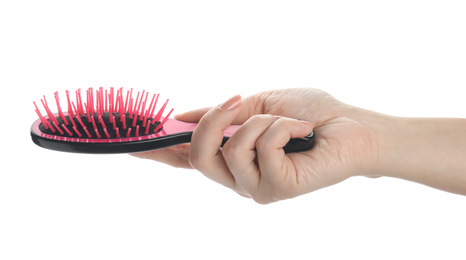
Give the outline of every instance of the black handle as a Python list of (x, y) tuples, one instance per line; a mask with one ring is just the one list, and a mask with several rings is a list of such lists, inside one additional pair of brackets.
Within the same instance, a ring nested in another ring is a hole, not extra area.
[[(309, 150), (314, 147), (315, 143), (315, 134), (313, 130), (308, 136), (301, 138), (292, 138), (283, 148), (286, 154), (287, 153), (300, 152)], [(223, 139), (222, 146), (228, 141), (229, 137), (224, 137)]]

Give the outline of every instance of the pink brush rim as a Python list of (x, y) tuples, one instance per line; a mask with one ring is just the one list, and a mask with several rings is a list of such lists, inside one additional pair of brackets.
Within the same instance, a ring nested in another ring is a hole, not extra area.
[[(39, 127), (42, 122), (39, 120), (35, 121), (33, 125), (31, 130), (37, 135), (44, 138), (49, 139), (60, 141), (68, 142), (91, 143), (105, 143), (128, 142), (137, 141), (151, 139), (180, 133), (189, 132), (193, 132), (197, 126), (197, 123), (192, 123), (180, 121), (174, 119), (168, 118), (166, 122), (160, 131), (154, 134), (136, 137), (131, 137), (127, 138), (125, 137), (109, 139), (85, 138), (72, 138), (64, 136), (52, 135), (44, 133), (40, 131)], [(241, 126), (239, 125), (230, 125), (224, 132), (224, 136), (231, 137), (236, 130)], [(68, 115), (67, 112), (63, 114)], [(47, 115), (44, 117), (48, 119)], [(164, 118), (163, 116), (161, 122)]]

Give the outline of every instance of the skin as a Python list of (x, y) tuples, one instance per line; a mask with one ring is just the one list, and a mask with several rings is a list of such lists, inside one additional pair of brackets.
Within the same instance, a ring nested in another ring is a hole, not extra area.
[[(192, 168), (201, 172), (209, 178), (261, 204), (265, 204), (298, 196), (338, 183), (353, 176), (365, 176), (369, 177), (388, 176), (413, 181), (450, 192), (466, 195), (466, 119), (406, 118), (392, 117), (344, 104), (321, 90), (305, 88), (267, 91), (243, 99), (239, 96), (234, 96), (217, 107), (200, 109), (184, 113), (175, 117), (179, 120), (199, 123), (193, 134), (192, 142), (164, 149), (134, 154), (136, 157), (155, 160), (175, 167)], [(285, 154), (282, 148), (290, 138), (303, 137), (309, 134), (314, 128), (316, 135), (316, 144), (314, 148), (304, 152)], [(224, 129), (231, 124), (242, 124), (241, 128), (220, 148)]]

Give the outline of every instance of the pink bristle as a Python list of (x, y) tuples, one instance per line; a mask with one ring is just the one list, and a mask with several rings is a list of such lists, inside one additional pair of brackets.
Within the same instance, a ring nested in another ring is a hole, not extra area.
[(169, 100), (167, 99), (166, 101), (155, 117), (153, 121), (153, 123), (154, 125), (156, 121), (157, 123), (160, 119), (166, 107)]
[(58, 122), (50, 110), (48, 106), (47, 101), (44, 94), (43, 98), (45, 99), (41, 100), (41, 101), (45, 109), (50, 121), (53, 123), (48, 125), (51, 127), (49, 128), (53, 131), (51, 132), (55, 132), (55, 130), (52, 125), (53, 124), (58, 128), (55, 124), (58, 124)]
[(95, 106), (95, 112), (98, 114), (96, 115), (100, 115), (100, 105), (99, 90), (96, 90), (96, 91), (93, 102)]
[(123, 114), (121, 122), (122, 122), (122, 125), (123, 129), (126, 129), (126, 123), (125, 114)]
[(45, 95), (43, 100), (41, 100), (41, 101), (46, 111), (49, 118), (52, 122), (56, 122), (58, 125), (58, 122), (51, 111), (50, 110), (47, 104), (47, 102), (45, 97)]
[(64, 121), (65, 125), (68, 125), (69, 124), (62, 111), (59, 100), (58, 92), (55, 92), (54, 94), (56, 102), (59, 115), (60, 118)]
[(116, 126), (116, 124), (115, 119), (113, 115), (110, 117), (112, 117), (112, 121), (111, 119), (113, 126), (114, 131), (117, 127)]
[(83, 136), (82, 135), (77, 128), (76, 126), (77, 125), (73, 126), (73, 130), (75, 131), (78, 136), (79, 137)]
[(57, 124), (54, 120), (53, 123), (55, 126), (58, 132), (62, 135), (65, 133), (59, 128), (58, 123)]
[(86, 133), (88, 137), (89, 138), (93, 137), (91, 135), (87, 129), (87, 127), (85, 126), (77, 112), (75, 104), (72, 101), (72, 105), (75, 111), (75, 112), (78, 116), (75, 117), (83, 128)]
[(47, 101), (44, 94), (43, 97), (44, 99), (43, 100), (45, 101), (45, 105), (49, 106), (48, 105)]
[(152, 108), (156, 95), (157, 94), (154, 94), (150, 104), (144, 116), (143, 125), (141, 126), (145, 127), (146, 125), (146, 123), (148, 119), (148, 117)]
[(146, 128), (144, 133), (147, 135), (149, 131), (150, 126), (151, 124), (150, 123), (150, 119), (147, 123)]
[(98, 90), (96, 90), (95, 101), (95, 110), (98, 116), (99, 115), (103, 115), (103, 111), (101, 111), (100, 96), (100, 91)]
[(86, 91), (86, 99), (85, 108), (89, 118), (90, 115), (91, 117), (92, 111), (92, 103), (90, 99), (90, 92), (89, 94), (90, 90), (88, 88)]
[(70, 120), (73, 126), (76, 126), (76, 124), (73, 119), (74, 118), (70, 118)]
[(87, 108), (88, 115), (93, 116), (95, 114), (93, 92), (93, 88), (89, 88), (86, 92), (87, 92)]
[(105, 112), (108, 112), (108, 95), (107, 97), (108, 93), (107, 88), (105, 91)]
[[(109, 104), (109, 115), (113, 115), (113, 104)], [(110, 116), (109, 120), (112, 124), (113, 121), (113, 118), (111, 117)]]
[(138, 109), (137, 107), (138, 116), (140, 111), (139, 109), (141, 109), (142, 100), (144, 97), (144, 95), (146, 91), (144, 89), (142, 92), (141, 98), (139, 100)]
[(81, 89), (78, 89), (76, 92), (76, 100), (77, 104), (76, 102), (77, 107), (76, 114), (80, 114), (78, 115), (83, 116), (85, 115), (82, 102), (81, 93)]
[(120, 91), (118, 88), (117, 93), (117, 94), (115, 102), (116, 106), (115, 104), (115, 112), (117, 112), (119, 116), (121, 116), (121, 112), (120, 99), (121, 93), (120, 95)]
[(119, 102), (120, 94), (120, 90), (117, 90), (116, 98), (115, 101), (114, 112), (119, 112)]
[(150, 113), (150, 116), (148, 117), (153, 118), (155, 109), (157, 104), (160, 93), (159, 95), (158, 93), (154, 104)]
[(128, 103), (129, 99), (129, 95), (130, 91), (128, 90), (127, 92), (125, 104), (124, 109), (125, 114), (127, 111)]
[(109, 104), (109, 113), (112, 114), (113, 114), (113, 108), (114, 110), (113, 101), (113, 87), (110, 88), (110, 93), (108, 94)]
[(52, 125), (52, 124), (49, 123), (49, 127), (53, 134), (54, 133), (56, 132), (56, 131)]
[(99, 111), (98, 113), (102, 116), (104, 115), (105, 111), (104, 103), (103, 94), (103, 90), (101, 90), (100, 89), (98, 98), (99, 102), (98, 101), (99, 105)]
[[(84, 122), (82, 121), (80, 116), (75, 116), (77, 117), (76, 118), (83, 128), (87, 126), (84, 125)], [(75, 105), (74, 106), (74, 102), (71, 102), (72, 106), (73, 104), (74, 111), (76, 114), (77, 115), (78, 113), (78, 112)]]
[(100, 87), (99, 90), (99, 101), (101, 114), (103, 114), (104, 113), (106, 108), (105, 109), (104, 96), (104, 92), (103, 87)]
[(123, 88), (120, 88), (120, 92), (119, 105), (119, 112), (120, 118), (122, 117), (125, 112), (124, 108), (123, 99)]
[(100, 90), (96, 90), (95, 101), (95, 105), (96, 113), (99, 115), (103, 115), (104, 112), (102, 106), (100, 95)]
[(148, 96), (148, 92), (146, 92), (146, 96), (142, 107), (140, 111), (140, 116), (139, 120), (141, 121), (143, 118), (145, 108)]
[(39, 118), (46, 129), (50, 128), (49, 127), (49, 124), (46, 118), (42, 116), (42, 115), (39, 110), (35, 102), (33, 102), (34, 106), (36, 107), (35, 111), (39, 117)]
[(132, 103), (131, 101), (133, 99), (132, 96), (133, 92), (133, 88), (131, 88), (129, 98), (129, 102), (131, 102), (131, 103), (128, 104), (128, 108), (127, 106), (125, 109), (130, 115), (132, 113), (128, 111), (131, 109), (132, 111), (131, 106)]
[(89, 139), (90, 138), (92, 137), (88, 130), (87, 131), (87, 127), (85, 127), (83, 128), (86, 133)]
[(66, 124), (62, 124), (62, 126), (66, 132), (67, 132), (69, 136), (72, 136), (73, 135), (71, 131), (64, 125)]
[(110, 136), (107, 130), (107, 128), (103, 128), (103, 130), (107, 138), (110, 138)]
[(102, 117), (102, 116), (99, 115), (98, 118), (99, 123), (102, 125), (102, 128), (106, 128), (105, 122), (104, 121)]
[(97, 128), (94, 129), (94, 130), (97, 136), (97, 138), (99, 138), (100, 140), (101, 136), (100, 133), (99, 133)]
[[(82, 127), (85, 128), (85, 126), (80, 117), (81, 116), (76, 116), (76, 118)], [(77, 115), (78, 113), (76, 107), (73, 101), (72, 104), (72, 105), (76, 113)]]
[(137, 117), (139, 116), (136, 114), (133, 119), (132, 127), (135, 127), (137, 122)]
[[(91, 87), (83, 89), (75, 90), (76, 100), (72, 100), (70, 96), (70, 91), (66, 90), (66, 100), (68, 107), (68, 113), (61, 108), (59, 93), (55, 91), (54, 95), (57, 106), (56, 111), (52, 112), (52, 108), (48, 103), (45, 96), (41, 100), (43, 106), (48, 114), (42, 115), (35, 101), (36, 112), (38, 116), (41, 129), (46, 129), (45, 134), (54, 132), (56, 136), (94, 138), (120, 138), (125, 136), (130, 137), (150, 135), (155, 127), (158, 132), (168, 120), (162, 116), (167, 109), (168, 99), (163, 103), (161, 108), (156, 111), (158, 101), (160, 94), (155, 94), (142, 90), (135, 95), (135, 101), (132, 95), (133, 89), (123, 91), (123, 88), (113, 88), (106, 89), (102, 87), (94, 88)], [(81, 91), (85, 91), (85, 97), (82, 97)], [(172, 108), (166, 117), (169, 117), (173, 110)], [(131, 121), (125, 120), (129, 116)], [(149, 95), (152, 96), (149, 103)], [(119, 129), (125, 129), (124, 133)], [(91, 130), (96, 133), (90, 134)]]
[(102, 87), (99, 92), (99, 97), (100, 109), (102, 114), (106, 112), (105, 109), (106, 109), (105, 107), (104, 92)]
[[(135, 116), (136, 114), (138, 101), (139, 99), (140, 92), (138, 90), (138, 93), (134, 104), (132, 105), (134, 105), (132, 113), (133, 114), (132, 116)], [(133, 117), (129, 117), (131, 118)]]
[(139, 101), (139, 103), (137, 109), (137, 114), (135, 115), (139, 116), (140, 112), (140, 110), (143, 98), (144, 98), (145, 90), (143, 90), (141, 97)]
[(84, 107), (86, 107), (85, 114), (86, 115), (87, 115), (88, 122), (91, 122), (91, 119), (92, 117), (87, 107), (87, 103), (84, 103)]
[(44, 129), (49, 129), (49, 124), (47, 120), (43, 117), (39, 111), (39, 110), (36, 109), (35, 111), (39, 117), (39, 118), (44, 126), (46, 128)]
[(74, 116), (74, 114), (70, 99), (69, 95), (69, 91), (67, 90), (66, 89), (66, 93), (68, 105), (68, 114), (72, 122), (74, 121), (72, 120)]
[(97, 128), (94, 117), (91, 117), (91, 121), (93, 126), (93, 129), (97, 129)]
[(162, 128), (165, 123), (166, 123), (174, 109), (173, 110), (173, 107), (164, 119), (154, 130), (154, 132), (156, 132), (161, 128)]
[(86, 91), (86, 102), (84, 104), (85, 110), (86, 112), (88, 117), (89, 117), (93, 115), (92, 112), (92, 103), (90, 99), (89, 89), (87, 90)]
[(129, 105), (129, 111), (128, 109), (129, 119), (133, 118), (132, 117), (132, 109), (133, 111), (132, 107), (133, 103), (133, 98), (130, 98)]

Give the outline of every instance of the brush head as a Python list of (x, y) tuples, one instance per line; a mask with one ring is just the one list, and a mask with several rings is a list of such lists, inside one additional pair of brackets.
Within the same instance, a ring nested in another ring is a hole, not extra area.
[[(52, 120), (51, 124), (55, 126), (54, 128), (48, 127), (44, 124), (41, 123), (38, 128), (41, 133), (51, 136), (56, 136), (52, 138), (68, 137), (69, 138), (82, 138), (84, 133), (85, 139), (98, 139), (103, 141), (113, 139), (125, 137), (140, 137), (149, 135), (161, 131), (158, 127), (161, 123), (160, 121), (152, 122), (153, 118), (149, 118), (145, 123), (137, 117), (133, 117), (128, 113), (124, 113), (124, 117), (120, 117), (117, 113), (110, 114), (108, 111), (100, 115), (95, 114), (90, 116), (90, 120), (85, 116), (78, 119), (76, 117), (72, 118), (67, 114), (63, 114), (65, 115), (63, 119), (58, 116), (54, 116), (58, 123), (57, 123)], [(67, 125), (66, 122), (76, 121), (73, 123)]]
[[(34, 142), (40, 146), (51, 149), (63, 151), (82, 152), (99, 153), (140, 151), (142, 147), (136, 148), (138, 142), (159, 137), (164, 125), (173, 109), (164, 118), (162, 115), (167, 105), (168, 99), (162, 106), (156, 114), (155, 110), (160, 94), (153, 94), (149, 105), (148, 101), (149, 93), (145, 91), (138, 92), (134, 100), (133, 89), (127, 91), (126, 98), (122, 87), (115, 92), (114, 88), (106, 89), (100, 88), (95, 91), (91, 87), (86, 92), (86, 99), (84, 103), (80, 88), (75, 93), (75, 101), (71, 101), (70, 93), (66, 90), (68, 112), (62, 111), (58, 93), (54, 92), (58, 113), (52, 113), (45, 96), (40, 100), (47, 115), (43, 117), (35, 101), (36, 112), (39, 118), (33, 125), (31, 129), (31, 135)], [(115, 143), (121, 143), (136, 142), (131, 150), (125, 149), (115, 150)]]

